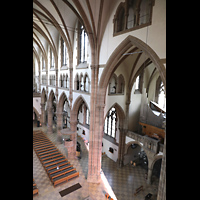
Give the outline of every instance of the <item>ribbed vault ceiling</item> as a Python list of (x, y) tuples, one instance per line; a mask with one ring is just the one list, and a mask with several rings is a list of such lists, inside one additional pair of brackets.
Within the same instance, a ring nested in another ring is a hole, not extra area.
[[(42, 54), (44, 58), (47, 58), (47, 49), (49, 45), (53, 51), (55, 60), (58, 59), (58, 50), (59, 36), (61, 35), (65, 42), (68, 49), (69, 57), (73, 57), (74, 31), (78, 31), (75, 29), (75, 25), (78, 19), (82, 23), (88, 34), (91, 49), (97, 51), (97, 55), (99, 56), (100, 48), (101, 43), (105, 29), (111, 14), (117, 2), (116, 0), (33, 0), (33, 53), (38, 59)], [(123, 62), (127, 66), (131, 66), (131, 73), (130, 77), (129, 82), (132, 85), (136, 77), (140, 71), (137, 70), (145, 63), (151, 64), (148, 56), (143, 53), (130, 55), (121, 55), (117, 65)], [(142, 50), (132, 45), (126, 53), (129, 53), (141, 51)]]

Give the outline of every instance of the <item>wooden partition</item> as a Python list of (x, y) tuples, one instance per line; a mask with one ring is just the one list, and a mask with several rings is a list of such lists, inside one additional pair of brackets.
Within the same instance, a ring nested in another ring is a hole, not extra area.
[(66, 182), (74, 178), (79, 176), (79, 172), (76, 171), (76, 170), (65, 157), (56, 147), (46, 135), (41, 131), (35, 131), (37, 132), (33, 132), (33, 148), (41, 162), (49, 177), (54, 187), (61, 183)]

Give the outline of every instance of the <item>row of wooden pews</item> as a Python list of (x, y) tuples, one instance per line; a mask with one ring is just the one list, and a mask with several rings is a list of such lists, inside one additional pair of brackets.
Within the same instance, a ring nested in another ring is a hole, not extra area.
[(46, 135), (41, 131), (37, 131), (33, 132), (33, 148), (41, 162), (49, 177), (54, 186), (54, 187), (61, 183), (66, 182), (74, 178), (79, 176), (79, 172), (76, 171), (76, 170), (65, 157), (56, 147)]
[(36, 185), (34, 178), (33, 181), (33, 195), (39, 194), (38, 193), (38, 189)]

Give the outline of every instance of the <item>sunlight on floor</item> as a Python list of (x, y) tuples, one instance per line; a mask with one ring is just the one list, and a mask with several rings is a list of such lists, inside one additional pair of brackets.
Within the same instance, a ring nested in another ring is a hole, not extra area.
[(117, 199), (111, 187), (110, 186), (110, 185), (107, 180), (107, 179), (104, 174), (102, 170), (101, 171), (101, 178), (105, 187), (107, 188), (107, 192), (111, 197), (113, 200), (117, 200)]

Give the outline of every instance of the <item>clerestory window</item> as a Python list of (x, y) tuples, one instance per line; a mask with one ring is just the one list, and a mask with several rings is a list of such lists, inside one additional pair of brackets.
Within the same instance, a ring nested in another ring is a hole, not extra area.
[(62, 38), (61, 36), (61, 59), (62, 63), (61, 64), (61, 68), (63, 66), (67, 66), (68, 60), (68, 53), (66, 44)]
[(85, 31), (83, 26), (80, 26), (80, 35), (79, 40), (80, 40), (79, 44), (80, 42), (79, 53), (79, 63), (82, 63), (87, 62), (87, 51), (88, 37), (86, 31)]

